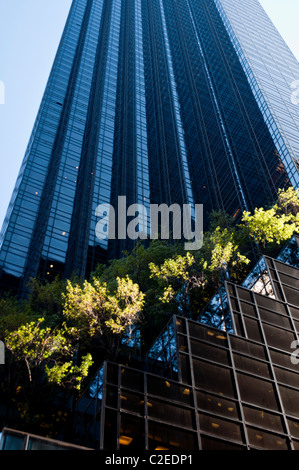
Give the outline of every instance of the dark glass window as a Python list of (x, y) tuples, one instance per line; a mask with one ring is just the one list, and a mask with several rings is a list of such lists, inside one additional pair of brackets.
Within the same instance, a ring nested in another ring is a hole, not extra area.
[(115, 387), (114, 387), (107, 385), (106, 392), (106, 405), (114, 408), (118, 408), (118, 389)]
[(292, 342), (296, 339), (294, 334), (290, 332), (267, 324), (263, 324), (263, 328), (265, 333), (267, 343), (271, 346), (288, 351), (290, 350), (290, 346)]
[(239, 297), (242, 301), (243, 300), (250, 302), (253, 302), (252, 292), (249, 290), (244, 289), (240, 288), (237, 288)]
[(299, 301), (299, 291), (289, 287), (283, 286), (284, 292), (286, 297), (286, 301), (291, 304), (296, 305), (294, 306), (298, 305)]
[(278, 381), (291, 386), (295, 387), (299, 389), (299, 373), (292, 372), (287, 370), (276, 367), (275, 368), (275, 373), (277, 380)]
[(261, 308), (259, 309), (261, 320), (267, 322), (268, 322), (281, 327), (284, 328), (291, 329), (291, 325), (290, 321), (288, 317), (277, 314)]
[(291, 307), (289, 307), (291, 314), (293, 318), (299, 320), (299, 308)]
[(219, 366), (194, 359), (193, 361), (195, 382), (196, 387), (212, 392), (222, 395), (227, 396), (232, 398), (235, 397), (235, 388), (234, 390), (232, 371), (221, 366)]
[(247, 334), (249, 339), (259, 342), (263, 342), (262, 336), (261, 334), (259, 322), (254, 320), (253, 319), (244, 317), (244, 322)]
[(213, 361), (225, 364), (230, 366), (230, 360), (229, 353), (227, 350), (207, 344), (199, 341), (191, 340), (191, 346), (192, 354)]
[(186, 334), (186, 328), (185, 319), (178, 318), (177, 317), (176, 322), (177, 331), (181, 333)]
[(149, 399), (148, 406), (148, 411), (149, 417), (157, 419), (170, 424), (175, 424), (180, 427), (195, 428), (194, 415), (191, 409), (184, 408), (177, 406), (161, 401), (157, 400)]
[(272, 450), (288, 450), (288, 446), (287, 441), (285, 437), (274, 434), (269, 433), (262, 430), (248, 427), (247, 430), (250, 445), (261, 449)]
[(222, 398), (221, 396), (215, 396), (205, 392), (197, 392), (197, 404), (200, 409), (204, 411), (208, 411), (218, 415), (224, 416), (226, 417), (238, 419), (239, 417), (238, 406), (236, 402)]
[(243, 371), (252, 373), (262, 377), (268, 378), (272, 378), (270, 372), (268, 364), (267, 364), (263, 362), (252, 359), (248, 357), (237, 354), (234, 354), (234, 361), (236, 369), (242, 370)]
[(299, 418), (299, 409), (298, 405), (299, 401), (299, 391), (280, 385), (279, 384), (279, 389), (283, 405), (286, 413), (292, 416), (297, 417)]
[(257, 304), (261, 307), (264, 308), (271, 310), (273, 312), (281, 313), (282, 314), (287, 315), (287, 311), (285, 306), (284, 304), (265, 296), (260, 295), (256, 295)]
[(107, 450), (113, 450), (117, 448), (117, 422), (118, 412), (110, 409), (105, 409), (105, 415), (104, 442), (104, 449)]
[(107, 363), (107, 380), (108, 382), (113, 384), (118, 385), (118, 372), (119, 368), (118, 365)]
[(207, 451), (214, 451), (229, 450), (233, 451), (234, 450), (243, 450), (244, 448), (240, 445), (231, 443), (231, 442), (213, 438), (214, 437), (202, 435), (201, 440), (202, 450)]
[(190, 336), (207, 341), (208, 342), (213, 343), (218, 345), (227, 346), (227, 340), (226, 333), (219, 330), (211, 329), (195, 323), (193, 322), (189, 322), (189, 328)]
[(290, 431), (291, 435), (295, 437), (295, 438), (299, 438), (299, 421), (291, 419), (288, 419), (288, 424)]
[(148, 425), (148, 430), (149, 450), (169, 450), (173, 451), (188, 450), (198, 450), (197, 437), (196, 433), (192, 433), (187, 431), (176, 428), (169, 427), (169, 426), (154, 422), (149, 420)]
[(144, 396), (140, 394), (129, 392), (125, 390), (121, 390), (120, 397), (120, 407), (123, 409), (128, 410), (141, 415), (144, 415)]
[(179, 351), (188, 352), (188, 348), (187, 339), (186, 337), (179, 334), (177, 335), (178, 347)]
[(249, 424), (258, 426), (267, 429), (282, 433), (284, 433), (284, 427), (282, 417), (260, 408), (256, 408), (247, 406), (243, 406), (243, 410), (245, 421)]
[(139, 450), (145, 448), (145, 442), (144, 421), (143, 419), (130, 415), (125, 414), (121, 414), (120, 424), (120, 428), (119, 443), (121, 449), (134, 449)]
[(181, 374), (182, 382), (187, 384), (191, 384), (192, 380), (191, 378), (191, 374), (189, 362), (189, 356), (185, 354), (179, 354), (179, 359), (181, 371)]
[[(291, 359), (291, 352), (287, 353), (285, 353), (278, 351), (270, 349), (269, 348), (271, 359), (273, 363), (279, 365), (288, 369), (293, 369), (298, 372), (298, 365), (296, 364), (292, 364)], [(291, 351), (294, 352), (294, 350)]]
[(265, 348), (262, 346), (257, 344), (232, 335), (230, 338), (231, 345), (233, 350), (242, 353), (246, 354), (252, 357), (252, 356), (257, 358), (266, 360), (266, 355)]
[(247, 375), (241, 373), (237, 373), (237, 377), (241, 398), (245, 402), (254, 404), (263, 408), (277, 410), (278, 406), (273, 384), (265, 380), (259, 379), (255, 377)]
[(121, 383), (122, 387), (124, 387), (143, 392), (144, 386), (144, 376), (142, 373), (124, 367), (124, 368), (121, 369)]
[(188, 404), (188, 405), (192, 404), (192, 393), (190, 388), (181, 385), (166, 379), (167, 378), (159, 378), (149, 375), (147, 377), (147, 389), (149, 395), (154, 395), (159, 397), (164, 398), (181, 403)]
[(240, 301), (241, 311), (242, 309), (243, 314), (245, 314), (253, 317), (257, 317), (256, 309), (254, 305)]
[(229, 436), (230, 440), (233, 441), (242, 443), (243, 441), (241, 427), (240, 425), (234, 422), (203, 413), (199, 413), (199, 420), (200, 428), (203, 432), (207, 432), (214, 435), (218, 437), (222, 437), (224, 438)]

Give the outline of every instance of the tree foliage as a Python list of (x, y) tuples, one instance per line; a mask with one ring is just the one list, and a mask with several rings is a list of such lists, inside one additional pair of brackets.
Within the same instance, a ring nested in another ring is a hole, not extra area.
[(115, 357), (121, 340), (128, 329), (133, 327), (139, 321), (144, 302), (144, 295), (140, 290), (138, 284), (134, 284), (128, 276), (124, 278), (117, 278), (117, 285), (113, 292), (107, 284), (95, 278), (90, 282), (86, 280), (81, 287), (79, 284), (73, 285), (69, 280), (67, 284), (67, 291), (65, 295), (64, 314), (67, 319), (73, 323), (78, 330), (80, 336), (84, 339), (94, 337), (106, 351), (109, 358)]

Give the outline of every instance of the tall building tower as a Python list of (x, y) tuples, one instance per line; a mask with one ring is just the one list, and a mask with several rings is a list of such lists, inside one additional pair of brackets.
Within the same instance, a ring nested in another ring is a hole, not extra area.
[(74, 0), (71, 9), (3, 226), (0, 242), (0, 283), (3, 288), (24, 289), (30, 277), (37, 276), (50, 279), (59, 272), (67, 276), (75, 272), (84, 278), (100, 261), (116, 256), (129, 246), (126, 239), (111, 241), (98, 238), (95, 229), (99, 220), (97, 206), (110, 203), (116, 209), (119, 196), (126, 196), (126, 205), (141, 204), (147, 208), (152, 204), (203, 204), (205, 213), (222, 208), (237, 217), (243, 211), (272, 202), (276, 196), (278, 188), (288, 185), (298, 186), (299, 139), (298, 134), (298, 109), (291, 99), (291, 85), (299, 76), (299, 65), (256, 0)]

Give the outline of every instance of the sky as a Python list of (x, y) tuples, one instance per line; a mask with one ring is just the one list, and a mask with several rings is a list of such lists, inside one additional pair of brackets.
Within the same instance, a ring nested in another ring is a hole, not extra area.
[[(1, 228), (19, 170), (34, 123), (47, 81), (71, 4), (73, 0), (0, 0), (0, 85), (5, 84), (5, 103), (0, 105), (0, 228)], [(294, 54), (299, 61), (299, 37), (298, 30), (299, 0), (259, 0), (263, 7)]]

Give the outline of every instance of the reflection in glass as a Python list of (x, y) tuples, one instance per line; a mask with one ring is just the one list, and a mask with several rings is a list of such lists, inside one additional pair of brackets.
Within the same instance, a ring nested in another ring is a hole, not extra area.
[(229, 308), (229, 305), (225, 288), (223, 287), (219, 289), (219, 290), (200, 314), (198, 318), (198, 322), (205, 324), (210, 326), (224, 331), (233, 332), (233, 329), (231, 315)]

